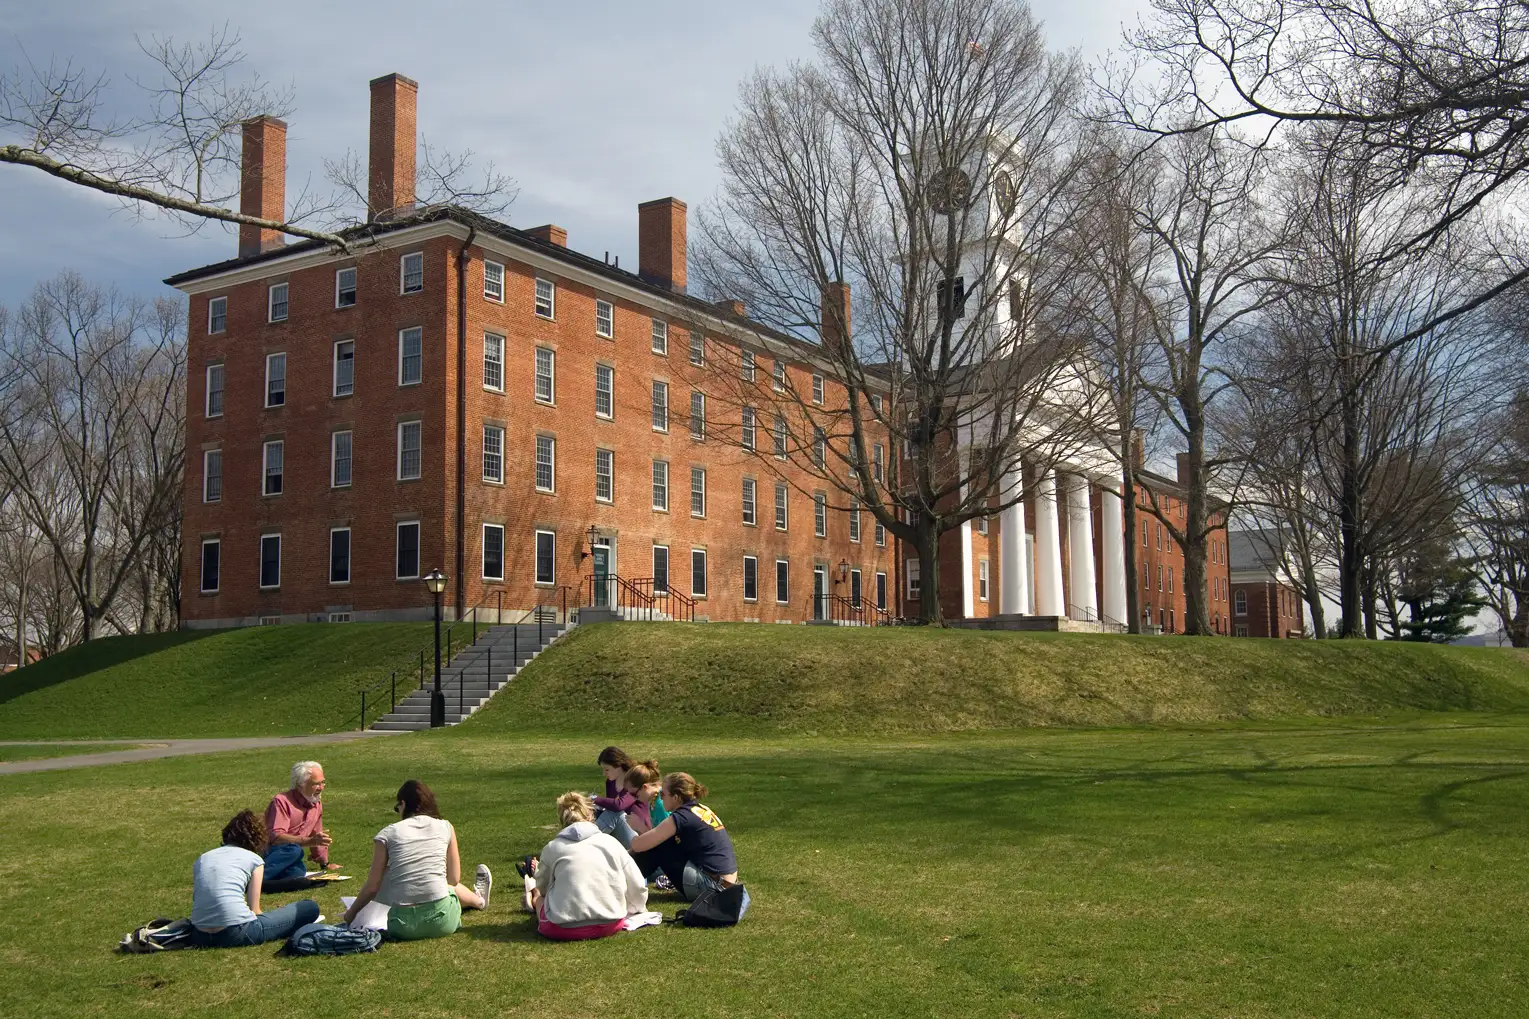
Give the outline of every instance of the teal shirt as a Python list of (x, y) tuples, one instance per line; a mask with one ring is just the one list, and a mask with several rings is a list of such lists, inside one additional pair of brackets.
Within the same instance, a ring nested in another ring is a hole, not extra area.
[(655, 798), (650, 807), (650, 826), (656, 828), (669, 814), (662, 801), (662, 797), (660, 796)]

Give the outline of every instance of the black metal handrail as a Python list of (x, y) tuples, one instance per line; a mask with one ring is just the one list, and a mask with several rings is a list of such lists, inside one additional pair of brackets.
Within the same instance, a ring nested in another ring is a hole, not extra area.
[[(407, 686), (409, 672), (415, 672), (417, 677), (414, 690), (423, 689), (433, 678), (433, 672), (427, 675), (426, 662), (433, 654), (434, 634), (415, 652), (411, 652), (397, 663), (399, 667), (391, 668), (386, 676), (367, 686), (357, 690), (360, 700), (359, 728), (365, 730), (368, 724), (368, 701), (374, 705), (381, 704), (380, 693), (386, 689), (388, 693), (389, 709), (376, 714), (379, 718), (397, 708), (400, 673), (405, 677), (405, 696), (412, 692)], [(460, 618), (448, 624), (442, 635), (445, 645), (444, 669), (454, 656), (454, 631), (458, 625), (471, 625), (472, 633), (471, 642), (475, 644), (478, 637), (478, 617), (480, 609), (484, 609), (491, 599), (487, 595)], [(502, 606), (502, 592), (495, 592), (493, 600)], [(459, 708), (462, 699), (459, 682)], [(502, 618), (502, 610), (495, 618)], [(410, 664), (403, 666), (405, 659)]]
[(867, 626), (883, 626), (891, 624), (892, 618), (888, 612), (877, 607), (863, 596), (857, 605), (852, 598), (837, 594), (828, 594), (829, 620), (836, 624), (857, 624)]

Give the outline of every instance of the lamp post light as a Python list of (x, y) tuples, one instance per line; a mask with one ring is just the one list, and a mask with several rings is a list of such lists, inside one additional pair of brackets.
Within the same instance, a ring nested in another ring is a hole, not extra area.
[(841, 559), (838, 565), (839, 581), (842, 584), (846, 579), (850, 568), (850, 564), (847, 559)]
[(431, 697), (430, 724), (432, 728), (445, 726), (445, 705), (441, 682), (441, 596), (447, 586), (447, 576), (437, 567), (422, 579), (433, 596), (434, 608), (434, 684)]

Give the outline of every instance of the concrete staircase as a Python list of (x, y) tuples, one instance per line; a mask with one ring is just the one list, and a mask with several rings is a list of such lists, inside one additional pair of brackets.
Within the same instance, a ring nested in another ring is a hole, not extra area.
[[(441, 684), (445, 697), (445, 724), (456, 725), (483, 705), (527, 664), (570, 629), (570, 625), (549, 618), (539, 625), (535, 622), (480, 628), (478, 641), (457, 653), (450, 663), (442, 666)], [(416, 731), (429, 728), (432, 681), (427, 680), (426, 685), (398, 702), (395, 708), (370, 727), (377, 730)]]

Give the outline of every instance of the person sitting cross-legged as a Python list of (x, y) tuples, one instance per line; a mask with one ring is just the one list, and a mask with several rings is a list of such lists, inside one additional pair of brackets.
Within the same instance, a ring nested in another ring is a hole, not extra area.
[(538, 916), (538, 933), (555, 940), (583, 940), (608, 936), (622, 930), (626, 917), (646, 911), (647, 885), (631, 856), (615, 837), (600, 831), (594, 821), (594, 807), (589, 797), (579, 792), (568, 792), (557, 799), (558, 818), (565, 827), (543, 849), (539, 860), (528, 860), (523, 905)]
[(317, 761), (301, 761), (292, 767), (290, 789), (272, 798), (266, 810), (265, 820), (269, 841), (265, 854), (264, 890), (275, 891), (301, 886), (306, 873), (304, 855), (306, 850), (319, 869), (338, 870), (339, 866), (329, 861), (330, 836), (323, 828), (322, 794), (325, 788), (325, 776), (322, 766)]
[(312, 900), (293, 902), (265, 914), (261, 910), (261, 881), (264, 865), (259, 852), (267, 839), (264, 822), (249, 809), (236, 814), (223, 830), (221, 847), (202, 854), (193, 866), (192, 942), (200, 947), (239, 947), (286, 939), (297, 928), (315, 922), (320, 915), (318, 904)]
[[(631, 852), (644, 876), (648, 877), (662, 871), (685, 900), (693, 901), (705, 890), (720, 891), (739, 883), (738, 867), (732, 840), (720, 818), (701, 801), (709, 791), (686, 772), (675, 772), (663, 776), (660, 795), (670, 814), (661, 822), (632, 840)], [(748, 893), (744, 888), (738, 918), (747, 911), (750, 901)]]
[(399, 788), (394, 809), (402, 819), (384, 828), (374, 838), (374, 855), (367, 881), (345, 914), (344, 921), (349, 926), (365, 906), (374, 900), (389, 906), (386, 936), (390, 940), (415, 940), (446, 936), (459, 929), (462, 910), (487, 908), (493, 879), (488, 866), (478, 865), (473, 889), (460, 883), (461, 867), (457, 837), (452, 825), (440, 817), (435, 797), (426, 783), (410, 779)]

